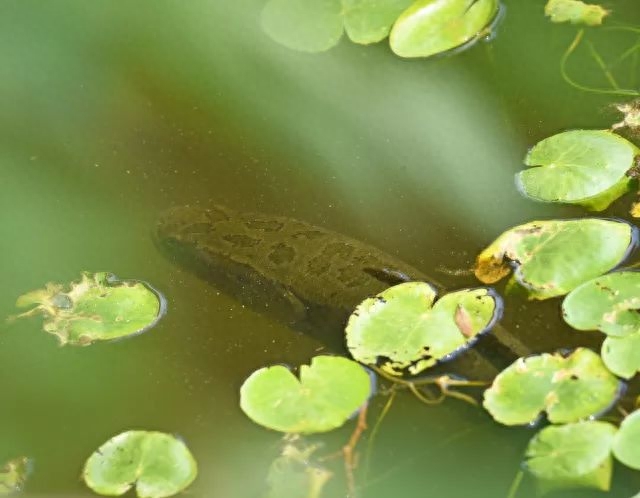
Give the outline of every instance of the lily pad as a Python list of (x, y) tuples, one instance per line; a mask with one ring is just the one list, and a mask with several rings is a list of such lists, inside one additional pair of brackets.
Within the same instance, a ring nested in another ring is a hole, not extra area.
[(83, 472), (83, 478), (88, 487), (98, 494), (113, 496), (122, 495), (135, 486), (138, 498), (161, 498), (175, 495), (189, 486), (197, 476), (197, 464), (184, 442), (174, 436), (165, 433), (133, 430), (122, 433), (110, 439), (91, 455), (85, 464)]
[(620, 136), (607, 130), (570, 130), (545, 139), (534, 146), (525, 159), (525, 164), (533, 167), (516, 174), (517, 183), (524, 194), (534, 199), (546, 202), (558, 202), (582, 205), (594, 211), (604, 210), (613, 201), (628, 191), (631, 181), (627, 173), (635, 164), (634, 158), (639, 151), (633, 144)]
[(627, 466), (640, 471), (640, 410), (636, 410), (625, 418), (622, 422), (613, 442), (613, 453), (618, 460)]
[(602, 24), (603, 18), (610, 13), (601, 6), (596, 4), (588, 4), (580, 0), (548, 0), (545, 9), (545, 15), (550, 17), (551, 21), (557, 23), (569, 22), (573, 24), (583, 24), (589, 26), (596, 26)]
[(505, 232), (479, 255), (476, 262), (475, 275), (482, 282), (488, 284), (494, 283), (508, 275), (513, 265), (514, 271), (511, 283), (520, 285), (528, 292), (530, 299), (545, 299), (563, 295), (585, 282), (609, 271), (615, 267), (627, 257), (636, 240), (636, 228), (623, 221), (588, 218), (588, 219), (536, 221), (517, 226)]
[(555, 424), (576, 422), (599, 414), (607, 410), (617, 399), (621, 390), (621, 383), (605, 366), (597, 354), (587, 349), (579, 348), (567, 356), (546, 353), (519, 359), (500, 373), (495, 379), (491, 387), (485, 391), (483, 405), (497, 422), (507, 425), (533, 424), (538, 421), (542, 412), (546, 411), (548, 420)]
[(255, 422), (265, 427), (287, 433), (316, 433), (329, 431), (341, 426), (367, 401), (372, 391), (372, 382), (368, 372), (360, 365), (346, 358), (327, 356), (317, 356), (312, 359), (310, 366), (301, 365), (299, 380), (286, 366), (278, 365), (259, 369), (249, 376), (240, 389), (240, 405), (245, 414)]
[(526, 468), (539, 482), (545, 490), (580, 487), (593, 488), (604, 491), (609, 490), (612, 474), (612, 465), (611, 448), (613, 439), (617, 429), (613, 424), (597, 421), (589, 421), (559, 426), (550, 426), (543, 429), (530, 441), (526, 451)]
[(413, 0), (269, 0), (262, 11), (261, 21), (264, 31), (277, 42), (291, 49), (307, 52), (320, 52), (330, 49), (338, 43), (345, 29), (350, 39), (356, 43), (365, 44), (378, 42), (388, 36), (391, 27), (400, 14), (411, 4)]
[(21, 491), (26, 481), (31, 469), (31, 460), (26, 457), (19, 457), (8, 461), (4, 465), (0, 470), (0, 495), (8, 495), (16, 492)]
[(393, 52), (402, 57), (426, 57), (469, 44), (477, 40), (483, 35), (488, 34), (489, 28), (499, 11), (499, 0), (418, 0), (398, 18), (391, 31), (390, 38), (390, 44)]
[(371, 298), (366, 299), (358, 306), (349, 319), (346, 329), (347, 346), (353, 357), (361, 363), (378, 366), (392, 375), (417, 374), (440, 361), (446, 361), (473, 343), (481, 333), (487, 331), (495, 322), (501, 309), (501, 299), (489, 289), (483, 288), (462, 290), (448, 294), (436, 301), (436, 292), (429, 284), (422, 282), (408, 282), (394, 286)]
[(621, 271), (605, 275), (585, 283), (575, 289), (564, 299), (562, 307), (564, 320), (576, 330), (599, 330), (609, 336), (603, 343), (601, 354), (606, 365), (611, 371), (624, 378), (632, 378), (640, 368), (640, 273), (633, 271)]
[(58, 337), (59, 343), (84, 346), (99, 341), (110, 340), (141, 333), (154, 326), (163, 315), (166, 308), (165, 298), (149, 285), (141, 281), (129, 280), (119, 280), (112, 274), (101, 272), (95, 274), (84, 272), (80, 281), (65, 286), (60, 284), (47, 284), (46, 288), (33, 291), (19, 297), (16, 304), (19, 307), (36, 306), (16, 318), (42, 313), (45, 317), (44, 330)]

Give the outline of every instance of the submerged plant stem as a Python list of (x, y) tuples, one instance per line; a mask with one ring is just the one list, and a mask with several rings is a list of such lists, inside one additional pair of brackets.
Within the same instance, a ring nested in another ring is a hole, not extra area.
[(615, 79), (613, 75), (607, 67), (604, 61), (600, 55), (597, 51), (595, 47), (591, 42), (587, 42), (589, 49), (591, 55), (600, 68), (612, 87), (616, 90), (620, 90), (620, 87)]
[(371, 459), (374, 443), (382, 423), (389, 411), (397, 394), (397, 390), (392, 389), (390, 394), (384, 406), (373, 427), (368, 440), (365, 452), (364, 477), (365, 483), (368, 479)]
[(357, 466), (354, 456), (354, 450), (363, 433), (367, 428), (366, 418), (368, 405), (366, 402), (365, 404), (360, 410), (356, 427), (347, 444), (343, 447), (342, 451), (344, 459), (345, 471), (347, 480), (348, 492), (348, 498), (356, 498), (356, 487), (354, 473)]
[[(604, 94), (627, 96), (640, 96), (640, 92), (635, 90), (619, 88), (613, 79), (612, 89), (589, 87), (581, 84), (572, 79), (567, 72), (567, 62), (569, 58), (580, 44), (584, 36), (584, 29), (580, 29), (572, 42), (561, 58), (560, 68), (563, 79), (570, 85), (580, 90), (593, 93)], [(608, 70), (599, 56), (596, 51), (592, 55), (607, 77)]]
[(510, 487), (506, 498), (515, 498), (518, 490), (523, 479), (524, 475), (523, 471), (519, 470), (516, 475)]

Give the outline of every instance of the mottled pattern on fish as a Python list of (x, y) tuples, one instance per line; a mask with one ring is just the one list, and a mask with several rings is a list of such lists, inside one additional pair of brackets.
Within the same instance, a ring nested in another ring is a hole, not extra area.
[(261, 279), (277, 283), (304, 303), (346, 310), (351, 310), (366, 297), (377, 293), (396, 283), (408, 280), (425, 280), (426, 276), (416, 269), (400, 260), (366, 244), (332, 231), (290, 218), (250, 213), (237, 213), (217, 206), (209, 209), (190, 207), (175, 208), (164, 214), (159, 223), (157, 233), (160, 243), (181, 247), (204, 259), (233, 271), (243, 267), (258, 274)]

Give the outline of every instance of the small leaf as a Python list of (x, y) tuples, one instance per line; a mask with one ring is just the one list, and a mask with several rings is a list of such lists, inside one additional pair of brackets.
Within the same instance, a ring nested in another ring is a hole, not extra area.
[(589, 421), (559, 426), (550, 426), (543, 429), (530, 441), (526, 451), (526, 469), (535, 476), (544, 490), (580, 487), (598, 489), (604, 491), (609, 490), (612, 474), (611, 444), (617, 429), (613, 424), (597, 421)]
[(364, 364), (377, 365), (392, 375), (417, 374), (440, 361), (446, 361), (472, 344), (478, 335), (486, 331), (493, 325), (501, 308), (501, 299), (486, 288), (462, 290), (445, 295), (436, 302), (436, 291), (426, 282), (408, 282), (391, 287), (376, 296), (362, 302), (350, 317), (346, 329), (347, 347), (354, 358)]
[(498, 0), (417, 0), (398, 18), (391, 31), (390, 38), (390, 44), (393, 52), (402, 57), (426, 57), (453, 49), (470, 43), (479, 39), (482, 34), (486, 34), (488, 28), (498, 13), (499, 7)]
[(609, 336), (603, 343), (601, 354), (606, 365), (611, 371), (620, 376), (629, 379), (640, 369), (640, 273), (633, 271), (621, 271), (605, 275), (582, 284), (566, 296), (562, 304), (563, 317), (569, 325), (578, 330), (599, 330)]
[(127, 431), (110, 439), (88, 458), (84, 468), (83, 478), (88, 487), (99, 494), (111, 496), (120, 496), (135, 486), (138, 498), (162, 498), (175, 495), (189, 486), (197, 476), (197, 464), (185, 444), (179, 439), (171, 435), (158, 432), (136, 431)]
[(154, 326), (163, 315), (166, 307), (164, 297), (144, 282), (132, 280), (119, 280), (112, 274), (101, 272), (95, 274), (84, 272), (81, 281), (72, 283), (66, 286), (55, 284), (49, 284), (43, 289), (32, 291), (19, 297), (16, 304), (20, 307), (36, 306), (16, 318), (41, 313), (45, 316), (44, 331), (57, 336), (61, 345), (67, 344), (83, 346), (91, 344), (96, 341), (110, 340), (141, 333)]
[(556, 23), (569, 22), (573, 24), (584, 24), (588, 26), (596, 26), (602, 24), (603, 18), (610, 13), (601, 6), (596, 4), (588, 4), (580, 0), (548, 0), (545, 9), (545, 15), (550, 17), (551, 21)]
[(0, 495), (7, 495), (21, 491), (26, 481), (31, 469), (31, 460), (26, 457), (19, 457), (9, 460), (0, 470)]
[(308, 52), (322, 52), (336, 45), (339, 41), (343, 32), (342, 7), (341, 0), (269, 0), (262, 11), (261, 20), (262, 28), (273, 39), (279, 43), (291, 49)]
[(633, 144), (618, 135), (607, 130), (570, 130), (545, 139), (534, 146), (525, 159), (525, 164), (532, 167), (516, 175), (516, 181), (525, 195), (540, 201), (579, 204), (595, 211), (603, 210), (613, 201), (628, 191), (631, 180), (626, 174), (634, 165), (634, 157), (639, 151)]
[(388, 36), (392, 26), (401, 13), (405, 10), (412, 4), (414, 0), (343, 0), (344, 23), (348, 36), (353, 42), (361, 44), (368, 44), (377, 42), (382, 40)]
[(546, 411), (549, 421), (553, 423), (569, 423), (597, 415), (605, 411), (613, 404), (620, 394), (621, 385), (617, 378), (607, 370), (599, 356), (588, 349), (578, 348), (566, 357), (557, 353), (552, 355), (547, 353), (519, 359), (500, 373), (495, 379), (491, 387), (485, 391), (483, 405), (497, 422), (507, 425), (517, 425), (532, 424), (538, 420), (542, 412)]
[(622, 422), (613, 442), (613, 453), (618, 460), (627, 466), (640, 471), (640, 410), (636, 410), (625, 418)]
[(484, 283), (494, 283), (509, 272), (509, 259), (515, 268), (512, 280), (526, 289), (531, 299), (544, 299), (564, 295), (579, 285), (612, 269), (626, 258), (636, 238), (636, 229), (626, 222), (601, 219), (561, 220), (535, 221), (515, 227), (505, 232), (479, 255), (476, 262), (475, 276)]
[(342, 425), (366, 402), (372, 391), (371, 380), (366, 370), (360, 365), (346, 358), (326, 356), (317, 356), (312, 359), (310, 366), (304, 365), (300, 366), (300, 380), (288, 368), (278, 365), (257, 370), (243, 383), (240, 392), (240, 405), (245, 414), (255, 422), (265, 427), (287, 433), (314, 433), (330, 431)]

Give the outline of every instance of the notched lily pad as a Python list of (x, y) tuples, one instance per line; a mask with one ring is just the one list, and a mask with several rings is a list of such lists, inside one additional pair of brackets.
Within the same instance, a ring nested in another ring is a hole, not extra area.
[(84, 272), (80, 281), (65, 285), (49, 283), (45, 288), (32, 291), (19, 297), (16, 303), (18, 307), (36, 306), (15, 318), (29, 316), (40, 313), (45, 317), (43, 329), (47, 332), (57, 336), (61, 345), (67, 344), (83, 346), (91, 344), (97, 341), (110, 340), (141, 333), (154, 326), (163, 315), (166, 308), (165, 298), (148, 284), (133, 280), (119, 280), (113, 275), (105, 272), (93, 273)]
[(110, 439), (91, 455), (84, 465), (83, 478), (88, 487), (99, 494), (110, 496), (120, 496), (135, 486), (138, 498), (160, 498), (172, 496), (187, 488), (197, 476), (197, 464), (184, 442), (174, 436), (165, 433), (133, 430), (122, 433)]
[(532, 167), (516, 174), (516, 181), (521, 191), (530, 198), (546, 202), (557, 202), (581, 205), (595, 211), (603, 210), (613, 201), (628, 191), (632, 180), (627, 174), (634, 165), (638, 149), (630, 142), (609, 130), (571, 130), (544, 139), (532, 148), (525, 159), (525, 164)]
[(526, 451), (526, 468), (539, 482), (544, 491), (567, 488), (593, 488), (604, 491), (609, 490), (612, 474), (612, 465), (611, 448), (613, 439), (617, 429), (613, 424), (597, 421), (588, 421), (559, 426), (550, 426), (543, 429), (530, 441)]
[(391, 31), (390, 38), (390, 43), (392, 51), (402, 57), (426, 57), (440, 53), (475, 42), (484, 35), (489, 34), (492, 23), (497, 17), (499, 10), (499, 0), (417, 0), (398, 18)]
[(32, 461), (26, 457), (19, 457), (7, 461), (1, 469), (0, 467), (0, 495), (9, 495), (21, 491), (31, 471)]
[(628, 379), (634, 376), (640, 369), (640, 273), (633, 271), (621, 271), (605, 275), (585, 283), (572, 291), (564, 300), (562, 307), (564, 320), (576, 330), (599, 330), (608, 335), (603, 344), (601, 354), (606, 365), (615, 374)]
[(588, 4), (580, 0), (548, 0), (545, 9), (545, 15), (550, 17), (551, 21), (557, 23), (569, 22), (573, 24), (583, 24), (589, 26), (596, 26), (602, 24), (603, 19), (610, 13), (601, 6), (597, 4)]
[(450, 293), (436, 301), (436, 291), (426, 282), (407, 282), (392, 287), (375, 296), (362, 302), (350, 317), (346, 328), (347, 346), (353, 357), (361, 363), (378, 366), (392, 375), (415, 375), (441, 361), (446, 361), (473, 343), (479, 335), (492, 327), (500, 314), (502, 303), (500, 297), (487, 288), (469, 289)]
[(636, 410), (625, 418), (622, 422), (613, 442), (613, 453), (618, 460), (627, 466), (640, 471), (640, 410)]
[(605, 366), (597, 354), (587, 349), (578, 348), (566, 357), (559, 353), (551, 354), (546, 353), (519, 359), (500, 373), (495, 379), (491, 387), (485, 391), (483, 405), (497, 422), (507, 425), (533, 424), (537, 422), (542, 412), (546, 412), (548, 420), (552, 423), (569, 423), (595, 416), (607, 410), (617, 399), (621, 391), (621, 383)]
[(511, 284), (517, 283), (527, 291), (531, 299), (544, 299), (564, 295), (581, 284), (613, 269), (627, 257), (637, 238), (635, 227), (623, 221), (588, 218), (588, 219), (535, 221), (515, 227), (505, 232), (481, 253), (476, 260), (475, 275), (483, 283), (492, 284), (506, 276), (514, 268)]
[(368, 372), (359, 364), (346, 358), (327, 356), (317, 356), (312, 359), (310, 365), (301, 365), (298, 379), (287, 367), (280, 365), (262, 368), (254, 372), (243, 384), (240, 390), (240, 405), (245, 414), (255, 422), (265, 427), (287, 433), (316, 433), (329, 431), (341, 426), (367, 401), (372, 391), (372, 381)]

